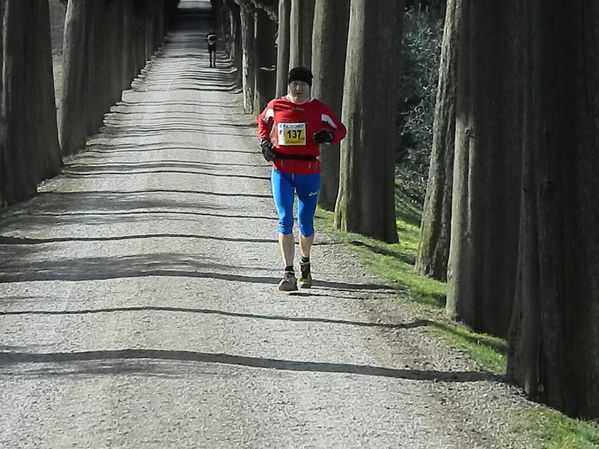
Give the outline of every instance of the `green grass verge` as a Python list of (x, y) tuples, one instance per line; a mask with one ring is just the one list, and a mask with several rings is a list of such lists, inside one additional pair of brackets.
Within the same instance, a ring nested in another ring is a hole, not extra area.
[(316, 216), (317, 225), (332, 233), (337, 240), (349, 247), (352, 252), (358, 255), (364, 268), (396, 290), (399, 298), (409, 301), (419, 306), (419, 311), (428, 323), (427, 329), (433, 334), (441, 338), (454, 347), (458, 348), (472, 357), (485, 369), (496, 374), (505, 374), (507, 345), (504, 340), (486, 335), (474, 333), (444, 317), (443, 313), (447, 293), (446, 284), (417, 274), (413, 268), (418, 248), (420, 233), (420, 211), (406, 197), (397, 196), (397, 212), (399, 217), (397, 224), (400, 240), (398, 244), (389, 244), (357, 234), (343, 232), (333, 229), (333, 213), (318, 209)]
[(514, 429), (529, 438), (531, 449), (599, 449), (599, 423), (582, 421), (570, 418), (555, 410), (540, 408), (542, 409), (520, 410), (511, 417)]
[(440, 320), (431, 320), (428, 328), (431, 333), (441, 338), (451, 346), (455, 347), (461, 350), (477, 361), (483, 368), (497, 375), (504, 375), (507, 367), (507, 344), (505, 340), (495, 337), (489, 335), (476, 333), (454, 323)]

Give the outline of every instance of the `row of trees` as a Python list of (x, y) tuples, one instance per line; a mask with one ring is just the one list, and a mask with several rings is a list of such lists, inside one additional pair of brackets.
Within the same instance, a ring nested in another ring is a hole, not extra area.
[[(574, 416), (599, 417), (599, 232), (599, 121), (599, 55), (598, 34), (599, 6), (589, 0), (566, 5), (556, 0), (501, 1), (447, 0), (429, 180), (422, 225), (422, 240), (416, 267), (422, 273), (448, 282), (448, 315), (480, 331), (509, 338), (508, 376), (533, 398), (550, 404)], [(335, 152), (325, 150), (323, 157), (323, 188), (320, 206), (335, 210), (336, 226), (391, 242), (396, 241), (393, 158), (397, 102), (397, 74), (401, 61), (400, 43), (403, 6), (395, 0), (279, 0), (276, 9), (274, 0), (213, 0), (221, 28), (240, 65), (246, 110), (257, 112), (271, 96), (284, 94), (288, 67), (310, 65), (315, 73), (314, 94), (341, 112), (350, 132), (341, 145), (341, 161), (335, 160)], [(278, 48), (274, 47), (274, 21), (278, 21)], [(276, 76), (266, 70), (276, 58)], [(418, 2), (428, 7), (439, 7), (439, 2)]]
[(599, 147), (598, 142), (599, 84), (598, 6), (589, 1), (566, 6), (556, 1), (527, 1), (483, 2), (472, 0), (448, 0), (429, 181), (423, 217), (421, 246), (417, 266), (420, 272), (448, 282), (448, 314), (480, 331), (509, 338), (508, 376), (533, 396), (575, 416), (599, 417), (599, 270), (599, 198)]
[(300, 65), (310, 67), (314, 73), (314, 95), (341, 113), (342, 121), (348, 126), (349, 134), (339, 148), (327, 148), (322, 155), (323, 179), (320, 200), (321, 207), (335, 211), (335, 222), (340, 229), (362, 233), (390, 242), (398, 241), (395, 215), (394, 154), (396, 144), (398, 89), (403, 1), (391, 0), (278, 0), (211, 0), (217, 15), (220, 33), (225, 36), (229, 51), (239, 65), (246, 112), (259, 112), (272, 97), (285, 94), (287, 86), (286, 76), (289, 68)]
[(162, 40), (178, 0), (68, 0), (64, 38), (64, 67), (62, 113), (57, 122), (53, 78), (48, 0), (3, 0), (0, 4), (0, 62), (3, 68), (0, 78), (0, 207), (33, 197), (40, 181), (55, 175), (60, 171), (63, 157), (81, 151), (85, 145), (86, 137), (96, 132), (102, 124), (104, 113), (119, 100), (122, 90), (127, 88)]

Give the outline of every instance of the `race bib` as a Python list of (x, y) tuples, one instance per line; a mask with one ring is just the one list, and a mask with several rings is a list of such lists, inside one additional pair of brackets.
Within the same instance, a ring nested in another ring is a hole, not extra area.
[(278, 123), (278, 144), (282, 146), (302, 146), (306, 144), (306, 123)]

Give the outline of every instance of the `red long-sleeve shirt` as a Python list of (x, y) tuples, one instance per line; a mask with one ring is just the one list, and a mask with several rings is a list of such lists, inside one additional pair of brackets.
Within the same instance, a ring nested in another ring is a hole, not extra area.
[[(341, 141), (346, 135), (346, 128), (327, 105), (315, 99), (303, 104), (297, 104), (290, 101), (284, 96), (270, 101), (258, 119), (258, 134), (260, 139), (265, 139), (273, 142), (274, 148), (277, 153), (292, 155), (312, 156), (316, 157), (320, 155), (319, 144), (313, 141), (313, 134), (322, 129), (327, 129), (332, 133), (333, 139), (331, 143), (335, 144)], [(318, 160), (301, 160), (276, 158), (273, 162), (273, 167), (282, 172), (297, 174), (312, 174), (320, 172), (320, 164)], [(274, 129), (274, 138), (271, 140), (271, 133)]]

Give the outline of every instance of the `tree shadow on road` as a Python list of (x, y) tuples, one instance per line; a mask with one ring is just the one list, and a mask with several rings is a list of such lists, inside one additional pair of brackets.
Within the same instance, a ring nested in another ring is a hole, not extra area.
[[(221, 353), (213, 353), (151, 349), (125, 349), (112, 351), (107, 350), (97, 351), (43, 353), (9, 352), (0, 352), (0, 375), (7, 375), (2, 371), (8, 371), (10, 375), (31, 375), (35, 376), (68, 375), (94, 375), (103, 374), (114, 375), (131, 373), (142, 375), (174, 375), (187, 376), (191, 375), (189, 362), (237, 366), (262, 369), (287, 371), (338, 374), (348, 374), (413, 380), (417, 381), (456, 382), (503, 381), (502, 377), (487, 372), (471, 371), (443, 371), (408, 369), (398, 369), (386, 367), (345, 363), (336, 363), (301, 361), (243, 356)], [(47, 364), (37, 369), (26, 366), (16, 367), (20, 364)], [(188, 362), (179, 366), (171, 362)]]
[[(22, 257), (15, 249), (16, 257), (12, 257), (4, 264), (0, 273), (0, 283), (6, 283), (38, 281), (87, 281), (147, 277), (182, 277), (200, 279), (211, 279), (242, 283), (276, 285), (280, 279), (276, 277), (257, 276), (240, 272), (240, 268), (224, 264), (208, 263), (204, 254), (193, 255), (182, 253), (166, 253), (140, 254), (117, 257), (103, 257), (69, 258), (54, 260), (32, 261), (26, 260), (21, 263)], [(325, 281), (319, 281), (317, 285), (329, 289), (333, 298), (336, 291), (363, 291), (390, 290), (387, 286), (376, 284), (356, 284)], [(24, 248), (25, 252), (31, 252), (31, 245), (16, 245)], [(254, 272), (257, 268), (246, 268)]]
[(91, 309), (71, 310), (19, 310), (4, 312), (0, 312), (0, 316), (37, 315), (55, 316), (70, 315), (80, 315), (114, 313), (131, 312), (146, 312), (187, 313), (209, 315), (215, 315), (233, 318), (274, 321), (294, 322), (296, 323), (325, 324), (373, 328), (386, 329), (413, 329), (418, 327), (430, 325), (432, 323), (427, 320), (416, 320), (412, 322), (395, 324), (395, 323), (364, 322), (314, 317), (298, 317), (274, 315), (267, 315), (243, 313), (220, 310), (199, 308), (190, 308), (159, 306), (134, 306), (130, 307), (100, 308)]

